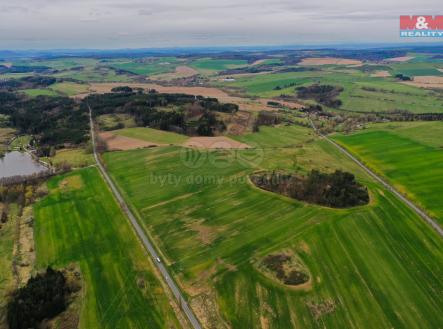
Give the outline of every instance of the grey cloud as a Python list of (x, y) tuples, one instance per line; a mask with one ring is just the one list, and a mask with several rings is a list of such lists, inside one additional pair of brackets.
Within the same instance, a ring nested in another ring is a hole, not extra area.
[[(411, 0), (374, 0), (368, 1), (352, 0), (200, 0), (4, 0), (0, 8), (0, 48), (27, 48), (31, 45), (39, 48), (72, 47), (99, 47), (103, 48), (128, 47), (189, 46), (267, 44), (327, 43), (336, 42), (385, 42), (398, 41), (398, 17), (402, 14), (418, 14), (424, 11), (431, 13), (441, 8), (441, 0), (424, 0), (419, 2)], [(26, 20), (21, 19), (26, 13)]]

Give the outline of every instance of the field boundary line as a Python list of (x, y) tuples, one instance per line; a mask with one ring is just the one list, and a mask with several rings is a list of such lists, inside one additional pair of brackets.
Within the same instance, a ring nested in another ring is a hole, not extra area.
[(379, 183), (381, 184), (392, 193), (412, 210), (427, 223), (443, 238), (443, 228), (433, 219), (421, 209), (406, 197), (402, 194), (384, 179), (378, 175), (368, 167), (361, 161), (349, 151), (346, 148), (332, 140), (328, 137), (320, 132), (315, 125), (311, 118), (309, 118), (312, 127), (317, 134), (319, 136), (327, 141), (331, 144), (335, 146), (340, 152), (344, 154), (352, 160), (368, 174)]
[(158, 269), (164, 282), (170, 289), (177, 301), (180, 308), (185, 314), (191, 325), (194, 329), (203, 329), (192, 310), (186, 301), (180, 289), (174, 281), (163, 263), (154, 247), (154, 245), (150, 240), (129, 207), (116, 186), (108, 174), (105, 168), (100, 161), (100, 160), (96, 151), (96, 147), (93, 122), (92, 117), (92, 110), (88, 103), (90, 126), (90, 132), (94, 158), (103, 177), (127, 218), (128, 218), (137, 235), (145, 248), (149, 253), (151, 255), (154, 266)]

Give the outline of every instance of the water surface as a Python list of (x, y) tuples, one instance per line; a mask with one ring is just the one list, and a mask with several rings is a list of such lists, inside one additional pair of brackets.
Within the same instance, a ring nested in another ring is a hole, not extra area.
[(6, 153), (4, 157), (0, 158), (0, 178), (9, 177), (19, 175), (29, 175), (43, 171), (47, 169), (47, 168), (36, 161), (28, 154), (26, 153), (15, 151)]

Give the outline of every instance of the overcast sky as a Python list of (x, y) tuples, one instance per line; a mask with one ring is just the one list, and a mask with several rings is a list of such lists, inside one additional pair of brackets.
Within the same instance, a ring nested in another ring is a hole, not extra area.
[[(161, 47), (245, 45), (300, 45), (332, 43), (377, 42), (394, 42), (401, 41), (399, 37), (399, 15), (412, 14), (443, 14), (443, 0), (303, 0), (100, 0), (0, 0), (0, 49), (85, 48), (138, 48)], [(421, 41), (415, 39), (407, 41)]]

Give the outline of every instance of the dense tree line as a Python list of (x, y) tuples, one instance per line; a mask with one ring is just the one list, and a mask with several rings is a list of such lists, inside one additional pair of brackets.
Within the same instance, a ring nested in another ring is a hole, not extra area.
[(369, 195), (367, 189), (356, 181), (354, 175), (350, 173), (338, 170), (331, 174), (323, 173), (313, 169), (306, 177), (300, 176), (294, 174), (277, 172), (265, 173), (258, 173), (251, 176), (251, 180), (254, 184), (263, 189), (285, 195), (289, 197), (308, 202), (331, 207), (342, 208), (367, 204), (369, 201)]
[(36, 148), (42, 148), (45, 146), (61, 146), (65, 144), (78, 144), (88, 141), (89, 125), (88, 113), (84, 107), (79, 107), (72, 99), (65, 97), (52, 97), (42, 96), (31, 98), (20, 96), (10, 93), (0, 92), (0, 114), (7, 115), (12, 126), (19, 130), (20, 134), (27, 134), (34, 135), (36, 139)]
[(50, 67), (44, 66), (19, 66), (13, 65), (9, 67), (4, 65), (0, 65), (0, 74), (15, 73), (49, 73), (52, 71)]
[(20, 329), (39, 328), (41, 322), (46, 319), (51, 319), (65, 310), (67, 306), (67, 301), (70, 291), (65, 277), (63, 273), (48, 267), (44, 273), (40, 273), (30, 279), (24, 287), (18, 289), (13, 295), (7, 306), (7, 319), (10, 329)]
[(139, 92), (132, 92), (126, 89), (119, 89), (119, 93), (110, 93), (102, 95), (91, 95), (86, 98), (82, 106), (87, 109), (88, 103), (93, 109), (94, 116), (122, 113), (129, 114), (133, 116), (138, 126), (147, 126), (163, 130), (173, 131), (190, 135), (195, 135), (210, 136), (217, 132), (220, 132), (226, 129), (225, 124), (220, 120), (216, 114), (217, 112), (230, 113), (235, 113), (238, 109), (238, 105), (229, 103), (223, 104), (218, 102), (217, 98), (208, 98), (183, 94), (178, 94), (158, 93), (152, 90), (148, 93)]
[(55, 78), (43, 76), (28, 76), (30, 77), (25, 77), (18, 79), (11, 79), (0, 81), (0, 90), (7, 90), (11, 91), (19, 89), (25, 89), (44, 88), (49, 86), (53, 84), (57, 81)]

